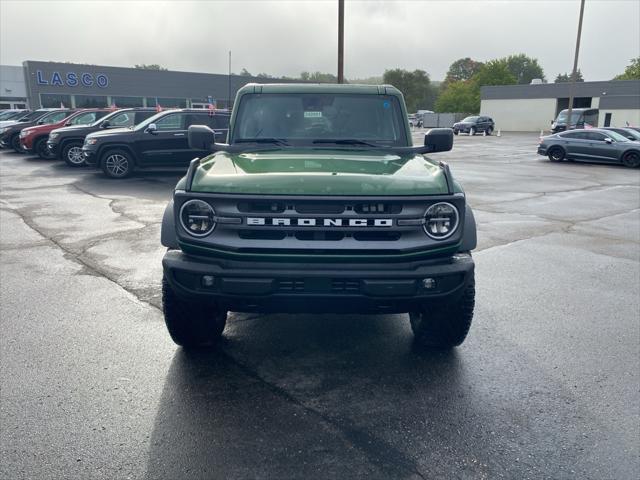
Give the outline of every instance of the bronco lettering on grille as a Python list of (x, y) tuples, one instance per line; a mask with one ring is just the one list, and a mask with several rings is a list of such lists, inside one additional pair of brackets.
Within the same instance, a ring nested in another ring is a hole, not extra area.
[(290, 226), (313, 227), (393, 227), (393, 219), (354, 218), (325, 218), (321, 219), (311, 218), (281, 218), (271, 217), (267, 218), (263, 217), (247, 217), (246, 221), (247, 225), (256, 226)]

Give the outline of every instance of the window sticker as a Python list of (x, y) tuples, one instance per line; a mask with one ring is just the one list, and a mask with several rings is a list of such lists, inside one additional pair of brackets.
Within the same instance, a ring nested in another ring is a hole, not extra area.
[(304, 118), (321, 118), (322, 116), (322, 112), (320, 111), (305, 111), (304, 114)]
[(389, 109), (390, 107), (390, 102), (388, 101), (384, 101), (383, 104), (383, 108), (385, 109)]

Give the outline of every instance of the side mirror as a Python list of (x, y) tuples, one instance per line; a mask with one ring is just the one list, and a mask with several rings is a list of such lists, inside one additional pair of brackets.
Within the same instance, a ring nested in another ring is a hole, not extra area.
[(107, 119), (100, 124), (100, 128), (104, 128), (103, 129), (107, 128), (111, 125), (109, 121)]
[(156, 134), (157, 132), (157, 125), (154, 123), (152, 123), (148, 125), (145, 131), (147, 133)]
[(609, 138), (611, 137), (607, 137), (606, 136), (605, 141), (607, 144), (611, 144), (613, 143), (613, 139)]
[(71, 121), (68, 121), (63, 124), (66, 126), (70, 126), (72, 125)]
[(45, 121), (41, 120), (37, 122), (38, 125), (42, 125), (45, 123), (43, 122)]
[(205, 125), (193, 125), (188, 127), (188, 140), (189, 148), (195, 150), (212, 152), (215, 151), (215, 133), (212, 129)]
[(424, 143), (425, 147), (429, 147), (429, 152), (439, 152), (450, 151), (453, 146), (453, 130), (449, 128), (432, 128), (425, 134)]

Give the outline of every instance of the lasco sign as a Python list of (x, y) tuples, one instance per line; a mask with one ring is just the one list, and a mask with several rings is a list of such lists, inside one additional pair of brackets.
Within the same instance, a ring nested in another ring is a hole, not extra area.
[(62, 86), (75, 87), (81, 85), (87, 87), (97, 86), (101, 88), (105, 88), (110, 84), (107, 75), (99, 73), (95, 74), (84, 72), (83, 73), (69, 72), (62, 74), (56, 71), (52, 72), (49, 76), (40, 70), (36, 70), (36, 80), (37, 84), (42, 85)]

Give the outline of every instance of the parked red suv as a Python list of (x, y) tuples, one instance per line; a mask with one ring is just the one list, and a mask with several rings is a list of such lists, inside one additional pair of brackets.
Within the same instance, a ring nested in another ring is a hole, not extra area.
[(108, 109), (81, 109), (79, 110), (61, 110), (54, 112), (42, 118), (38, 125), (22, 129), (20, 133), (20, 144), (23, 151), (29, 153), (35, 153), (41, 158), (52, 158), (47, 146), (47, 140), (50, 132), (55, 129), (65, 126), (78, 125), (83, 125), (95, 122), (112, 111)]

